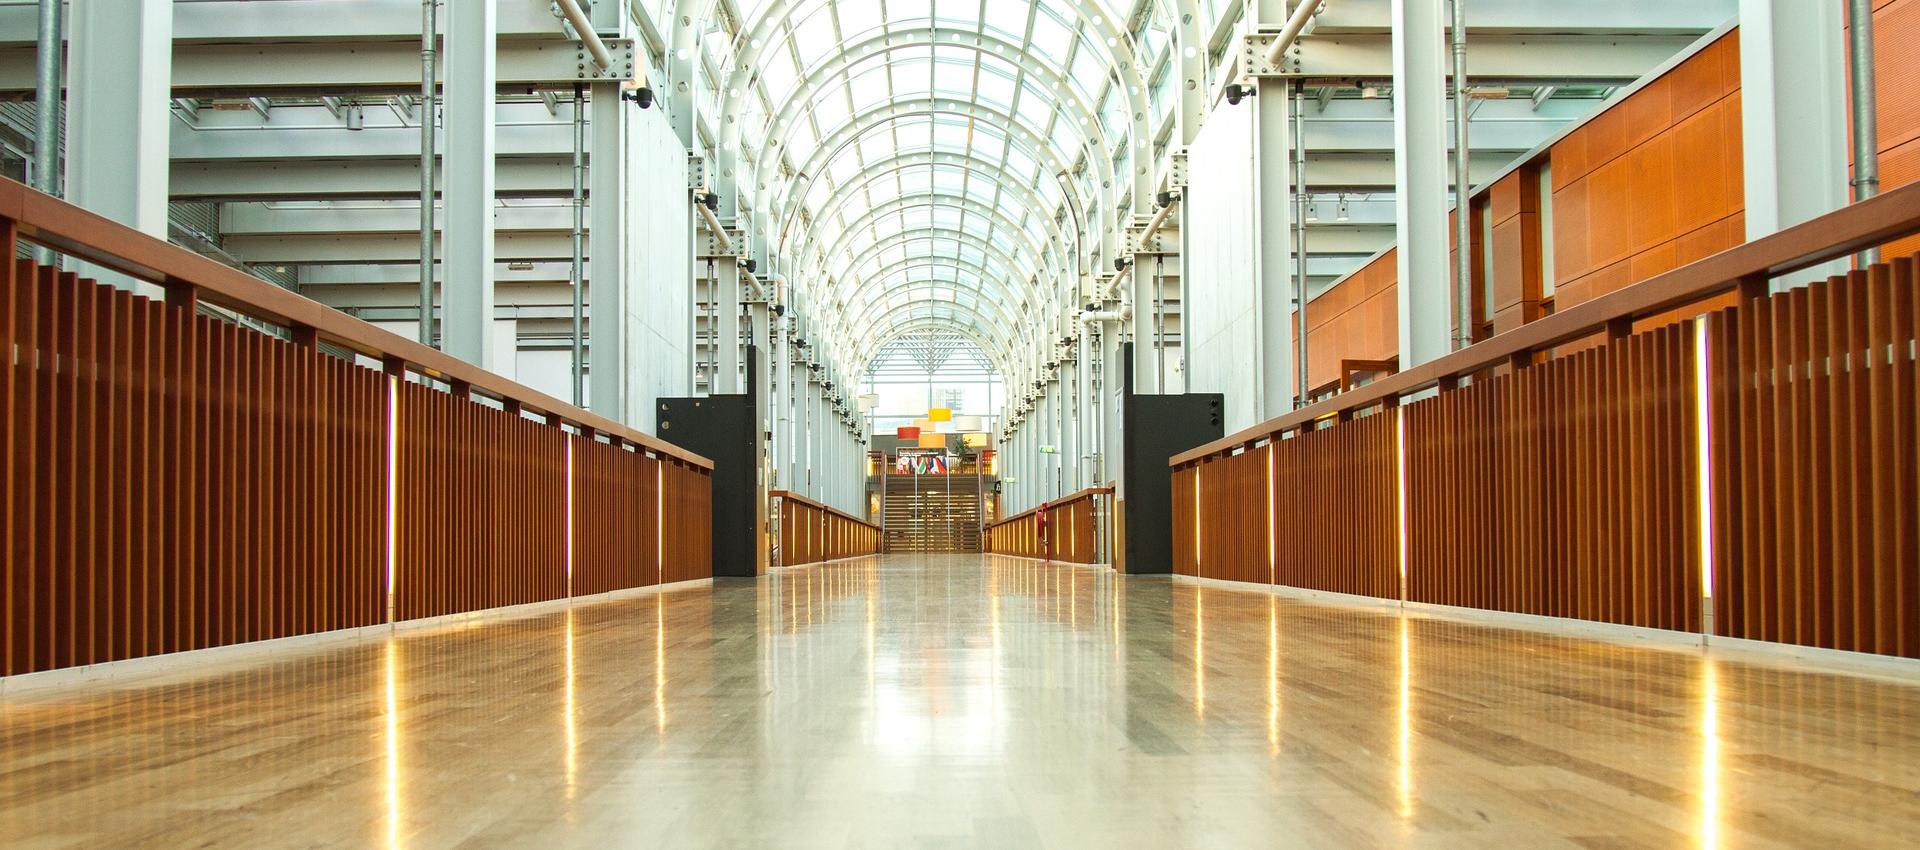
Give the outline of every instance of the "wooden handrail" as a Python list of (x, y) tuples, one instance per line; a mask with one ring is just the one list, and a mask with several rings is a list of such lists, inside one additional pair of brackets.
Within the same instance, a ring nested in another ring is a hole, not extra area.
[(195, 253), (35, 190), (13, 180), (0, 178), (0, 221), (12, 221), (19, 238), (108, 269), (160, 285), (172, 300), (187, 303), (202, 301), (278, 325), (392, 364), (396, 362), (423, 374), (467, 387), (586, 431), (599, 433), (709, 471), (714, 466), (711, 460), (613, 420), (562, 401), (420, 343), (395, 334)]
[(1416, 365), (1333, 398), (1307, 406), (1170, 457), (1169, 466), (1180, 467), (1332, 418), (1339, 418), (1375, 405), (1396, 404), (1400, 397), (1432, 388), (1498, 365), (1526, 366), (1537, 352), (1603, 331), (1619, 333), (1637, 319), (1653, 316), (1739, 289), (1747, 298), (1765, 295), (1770, 279), (1843, 257), (1920, 231), (1920, 184), (1905, 186), (1590, 300), (1436, 359)]
[[(1097, 486), (1086, 488), (1045, 503), (1047, 508), (1055, 508), (1088, 498), (1103, 494), (1113, 494), (1115, 489), (1111, 486)], [(1037, 512), (1042, 506), (1037, 505), (1018, 513), (998, 520), (988, 525), (989, 529), (1024, 518)]]
[(778, 498), (799, 503), (823, 511), (879, 531), (881, 526), (859, 518), (840, 510), (787, 490), (774, 489), (769, 491), (769, 498)]

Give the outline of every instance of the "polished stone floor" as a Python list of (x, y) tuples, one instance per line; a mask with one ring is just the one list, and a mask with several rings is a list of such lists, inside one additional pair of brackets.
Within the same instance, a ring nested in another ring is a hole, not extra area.
[(783, 572), (756, 582), (721, 582), (517, 619), (300, 650), (268, 660), (229, 661), (157, 679), (36, 688), (0, 699), (0, 844), (9, 847), (1065, 847), (1444, 846), (1449, 847), (1910, 846), (1920, 832), (1920, 687), (1913, 683), (1711, 659), (1686, 651), (1630, 646), (1278, 598), (1265, 593), (982, 556), (892, 556)]

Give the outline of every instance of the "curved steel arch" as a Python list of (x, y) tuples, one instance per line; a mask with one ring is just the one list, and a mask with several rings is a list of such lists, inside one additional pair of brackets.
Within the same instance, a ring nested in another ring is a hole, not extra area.
[[(1047, 199), (1025, 183), (1017, 181), (1000, 166), (964, 153), (949, 153), (927, 148), (922, 150), (899, 151), (883, 159), (877, 159), (858, 170), (844, 182), (832, 188), (828, 201), (812, 213), (812, 220), (817, 223), (832, 214), (840, 214), (842, 204), (850, 202), (854, 194), (863, 193), (876, 181), (922, 167), (934, 168), (948, 166), (971, 171), (991, 180), (997, 190), (996, 195), (1003, 193), (1011, 187), (1023, 209), (1031, 210), (1053, 237), (1065, 241), (1067, 234), (1059, 228), (1044, 203)], [(793, 245), (795, 255), (803, 257), (815, 234), (810, 231)]]
[[(986, 204), (964, 195), (937, 191), (931, 194), (899, 195), (890, 200), (870, 206), (842, 225), (815, 217), (812, 230), (821, 234), (822, 242), (832, 242), (871, 225), (880, 217), (925, 207), (931, 209), (957, 209), (968, 215), (990, 220), (996, 228), (1003, 227), (1019, 235), (1031, 252), (1041, 256), (1051, 256), (1052, 239), (1060, 238), (1058, 228), (1042, 228), (1049, 241), (1037, 241), (1033, 232), (998, 207)], [(824, 234), (824, 228), (838, 226), (839, 230), (830, 236)]]
[[(1078, 0), (1071, 5), (1076, 21), (1087, 19), (1079, 13), (1082, 5), (1095, 5), (1100, 12), (1089, 19), (1099, 34), (1085, 41), (1107, 55), (1106, 65), (1129, 103), (1130, 126), (1128, 143), (1140, 152), (1129, 159), (1134, 169), (1132, 199), (1135, 214), (1149, 212), (1146, 202), (1150, 177), (1144, 162), (1150, 136), (1149, 121), (1151, 112), (1146, 95), (1150, 89), (1143, 70), (1133, 58), (1131, 34), (1121, 30), (1115, 21), (1124, 20), (1105, 8), (1101, 0)], [(750, 27), (743, 27), (732, 42), (736, 62), (720, 95), (723, 99), (722, 119), (721, 172), (731, 182), (736, 163), (733, 151), (737, 149), (738, 119), (744, 100), (744, 88), (758, 67), (760, 54), (767, 46), (786, 43), (797, 31), (792, 27), (785, 27), (785, 35), (776, 40), (768, 37), (768, 31), (785, 25), (793, 12), (790, 0), (775, 0)], [(1005, 42), (980, 24), (965, 32), (979, 38)], [(675, 49), (682, 45), (682, 30), (690, 24), (682, 12), (675, 34)], [(1035, 57), (1025, 44), (1010, 45), (1021, 57)], [(704, 0), (707, 14), (716, 0)], [(931, 28), (927, 29), (927, 43), (935, 39)], [(689, 44), (694, 37), (690, 31), (684, 34)], [(834, 53), (845, 55), (844, 45)], [(1071, 28), (1079, 39), (1079, 26)], [(895, 22), (882, 20), (882, 27)]]
[[(981, 44), (939, 42), (933, 39), (915, 40), (916, 32), (883, 32), (862, 42), (847, 45), (845, 50), (832, 56), (800, 79), (775, 116), (770, 114), (765, 128), (770, 139), (774, 129), (792, 126), (816, 87), (829, 84), (848, 85), (851, 80), (851, 66), (872, 56), (884, 56), (911, 47), (937, 45), (1004, 59)], [(1057, 97), (1049, 102), (1077, 120), (1070, 121), (1082, 146), (1098, 149), (1110, 179), (1118, 181), (1117, 161), (1104, 138), (1088, 129), (1099, 120), (1097, 105), (1082, 100), (1077, 87), (1070, 84), (1060, 68), (1058, 72), (1045, 62), (1031, 66), (1014, 65), (1019, 75), (1013, 78), (1018, 94), (1022, 77), (1030, 75), (1036, 78), (1042, 91), (1066, 92), (1066, 97)], [(961, 101), (971, 107), (991, 106), (1005, 116), (1017, 111), (1018, 105), (979, 100), (974, 93), (943, 93), (932, 89), (905, 94), (896, 92), (889, 101), (905, 99), (913, 101), (948, 100), (958, 109)], [(754, 160), (755, 173), (761, 173), (779, 152), (790, 147), (784, 135), (760, 148)], [(870, 52), (848, 59), (852, 50), (876, 42), (882, 43), (884, 48), (877, 53)], [(1051, 144), (1042, 127), (1033, 134)], [(905, 43), (893, 43), (895, 38), (906, 39)], [(820, 146), (829, 147), (824, 137)], [(996, 41), (992, 36), (982, 41)]]
[[(849, 290), (835, 287), (834, 295), (861, 296), (867, 293), (873, 283), (884, 280), (900, 262), (919, 260), (951, 260), (973, 272), (986, 284), (1006, 280), (1019, 270), (1000, 261), (991, 244), (977, 237), (942, 228), (937, 236), (905, 235), (878, 240), (845, 266), (840, 277), (831, 278), (837, 281), (855, 280), (860, 282)], [(924, 254), (908, 254), (899, 261), (882, 261), (884, 252), (897, 246), (917, 241), (937, 239), (956, 242), (980, 252), (986, 259), (986, 263), (974, 263), (956, 255)], [(997, 303), (1009, 303), (995, 291), (992, 296)], [(967, 287), (986, 295), (986, 290), (979, 287)], [(871, 268), (865, 268), (870, 262), (876, 264)], [(842, 297), (840, 301), (845, 302), (850, 299)]]
[(964, 289), (978, 296), (979, 303), (991, 306), (1006, 319), (1016, 318), (1019, 312), (1012, 308), (1020, 302), (1012, 301), (981, 287), (957, 279), (953, 281), (936, 280), (918, 281), (896, 279), (901, 275), (920, 269), (950, 269), (972, 275), (983, 282), (991, 282), (996, 276), (991, 268), (956, 256), (919, 255), (900, 258), (876, 266), (845, 294), (854, 298), (841, 298), (842, 303), (869, 296), (870, 291), (879, 288), (878, 298), (895, 291), (939, 285), (958, 290)]
[[(851, 250), (845, 261), (838, 261), (822, 266), (823, 278), (838, 279), (845, 275), (857, 273), (863, 265), (881, 251), (903, 242), (939, 239), (959, 242), (980, 251), (990, 258), (999, 257), (1003, 252), (986, 236), (936, 224), (926, 227), (907, 229), (874, 238)], [(1023, 274), (1037, 276), (1050, 267), (1037, 261), (1030, 269), (1023, 263), (1002, 263), (1010, 270), (1018, 270)]]
[[(810, 214), (816, 223), (835, 215), (843, 215), (842, 207), (854, 199), (854, 194), (866, 194), (878, 180), (904, 174), (913, 169), (951, 167), (991, 180), (998, 196), (1009, 196), (1041, 221), (1041, 230), (1055, 240), (1066, 240), (1068, 234), (1053, 218), (1045, 197), (1026, 182), (1027, 178), (1015, 175), (973, 153), (947, 152), (938, 148), (922, 148), (922, 150), (899, 150), (865, 165), (830, 190), (828, 200)], [(814, 239), (814, 232), (807, 231), (795, 245), (795, 253), (801, 253)]]
[[(904, 118), (925, 116), (937, 117), (945, 113), (908, 103), (890, 102), (853, 116), (834, 133), (839, 142), (831, 148), (824, 144), (798, 168), (799, 173), (807, 175), (809, 189), (825, 165), (835, 159), (840, 150), (857, 142), (867, 133)], [(989, 122), (989, 126), (1000, 129), (1003, 141), (1009, 148), (1017, 148), (1036, 163), (1045, 165), (1057, 177), (1062, 172), (1070, 172), (1072, 163), (1057, 156), (1050, 145), (1044, 146), (1046, 155), (1007, 133), (1005, 125)], [(789, 223), (802, 205), (807, 192), (789, 186), (780, 197), (778, 213), (767, 220), (780, 228), (773, 243), (782, 243)], [(952, 157), (956, 160), (991, 164), (996, 171), (1003, 171), (1001, 165), (969, 151), (948, 153), (939, 152), (931, 144), (926, 152), (933, 157)], [(1075, 180), (1062, 180), (1064, 196), (1070, 196), (1084, 208), (1089, 200), (1082, 197)], [(864, 174), (877, 163), (892, 162), (905, 156), (897, 151), (893, 156), (875, 160), (856, 174)], [(757, 199), (756, 206), (764, 212), (773, 213), (767, 206), (774, 200), (773, 193), (766, 193), (764, 200)], [(985, 116), (969, 116), (975, 120), (1002, 118), (999, 113), (988, 110)], [(1022, 182), (1014, 182), (1025, 189), (1034, 201), (1045, 200)], [(834, 187), (832, 191), (837, 193), (841, 187)], [(1007, 185), (1003, 179), (998, 185)]]

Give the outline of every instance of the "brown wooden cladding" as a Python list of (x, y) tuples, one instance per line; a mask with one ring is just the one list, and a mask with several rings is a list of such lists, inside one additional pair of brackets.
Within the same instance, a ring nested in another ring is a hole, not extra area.
[(983, 541), (985, 552), (1085, 564), (1097, 563), (1101, 555), (1102, 535), (1107, 533), (1097, 518), (1103, 514), (1111, 516), (1111, 510), (1099, 511), (1095, 500), (1111, 497), (1111, 488), (1086, 488), (1045, 507), (1046, 523), (1043, 530), (1040, 517), (1042, 509), (1035, 507), (988, 526)]
[(1407, 599), (1414, 601), (1680, 630), (1698, 630), (1699, 566), (1693, 325), (1688, 324), (1651, 331), (1412, 403), (1405, 407), (1408, 520)]
[(384, 378), (321, 352), (167, 304), (20, 260), (7, 280), (0, 350), (11, 351), (0, 393), (7, 407), (5, 562), (6, 623), (4, 673), (16, 674), (384, 622)]
[(1914, 258), (1903, 258), (1843, 277), (1755, 300), (1709, 317), (1714, 515), (1714, 625), (1716, 634), (1920, 658), (1920, 442), (1916, 442), (1916, 375), (1913, 348), (1920, 312)]
[(566, 436), (560, 429), (419, 384), (403, 382), (399, 387), (397, 513), (397, 561), (395, 567), (395, 617), (412, 619), (560, 598), (566, 596)]
[(1269, 580), (1268, 513), (1269, 448), (1262, 445), (1224, 458), (1199, 468), (1201, 498), (1196, 512), (1199, 538), (1197, 573), (1201, 577), (1265, 583)]
[[(690, 465), (677, 459), (662, 459), (660, 470), (662, 508), (662, 553), (661, 582), (667, 583), (712, 577), (712, 477), (710, 471)], [(752, 533), (744, 528), (741, 533)]]
[(1278, 442), (1275, 471), (1275, 520), (1280, 549), (1276, 552), (1274, 582), (1288, 586), (1386, 598), (1398, 597), (1396, 424), (1391, 413), (1363, 417), (1333, 427), (1304, 432)]
[(781, 561), (782, 566), (795, 566), (879, 553), (880, 542), (880, 528), (818, 504), (777, 490), (774, 495), (780, 497)]
[(571, 583), (573, 595), (587, 595), (658, 584), (661, 576), (660, 511), (660, 461), (642, 451), (570, 435), (573, 454), (573, 557)]

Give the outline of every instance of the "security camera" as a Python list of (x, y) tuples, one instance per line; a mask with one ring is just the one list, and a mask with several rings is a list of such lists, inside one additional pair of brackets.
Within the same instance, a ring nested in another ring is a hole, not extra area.
[(757, 259), (749, 258), (743, 261), (742, 266), (748, 274), (754, 274), (757, 268)]
[(1162, 191), (1156, 194), (1155, 200), (1158, 207), (1163, 208), (1169, 207), (1173, 201), (1173, 193), (1169, 191)]
[(1117, 257), (1114, 261), (1114, 268), (1116, 273), (1124, 271), (1129, 263), (1125, 257)]
[(641, 109), (646, 109), (650, 107), (654, 101), (654, 93), (652, 89), (648, 87), (639, 87), (627, 95)]
[(1225, 92), (1226, 99), (1230, 105), (1236, 105), (1245, 97), (1254, 96), (1255, 92), (1254, 88), (1250, 86), (1245, 86), (1236, 83), (1227, 85)]
[(711, 211), (717, 212), (720, 199), (718, 193), (708, 192), (701, 199), (701, 203)]

